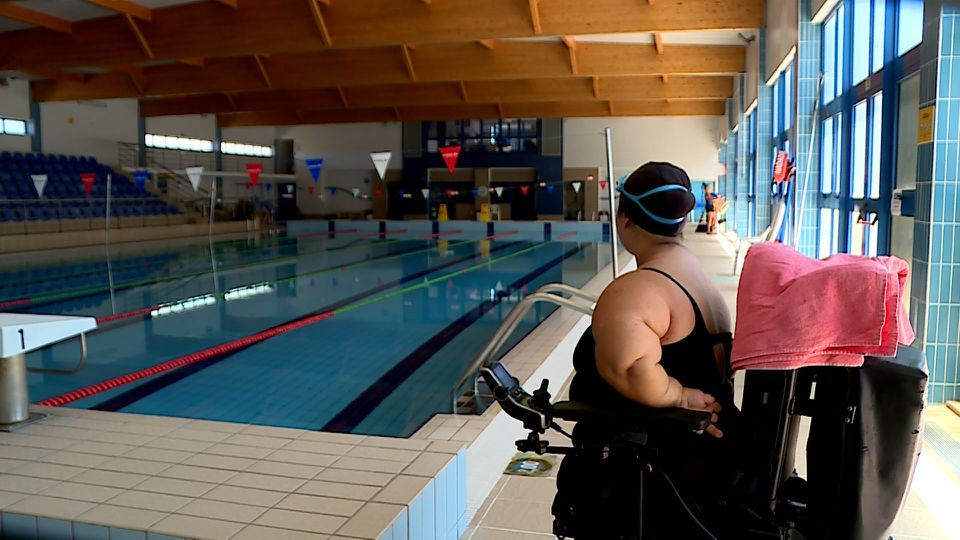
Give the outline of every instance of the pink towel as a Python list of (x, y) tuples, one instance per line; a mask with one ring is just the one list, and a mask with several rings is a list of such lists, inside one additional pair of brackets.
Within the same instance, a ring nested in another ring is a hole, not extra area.
[(864, 356), (895, 356), (899, 343), (910, 344), (915, 336), (902, 305), (903, 290), (908, 274), (908, 266), (904, 261), (893, 257), (870, 258), (841, 254), (822, 260), (811, 259), (782, 244), (764, 243), (751, 247), (745, 259), (738, 292), (736, 331), (731, 361), (733, 369), (794, 369), (806, 366), (836, 366), (857, 367), (863, 364)]

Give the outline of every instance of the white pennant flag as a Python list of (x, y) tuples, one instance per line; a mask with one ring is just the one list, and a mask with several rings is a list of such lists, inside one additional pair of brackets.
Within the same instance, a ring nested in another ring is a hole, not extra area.
[(194, 190), (197, 191), (200, 183), (201, 177), (203, 173), (204, 168), (201, 166), (197, 166), (193, 167), (188, 167), (185, 169)]
[(352, 193), (355, 198), (356, 198), (359, 196), (360, 190), (359, 188), (352, 188)]
[(290, 184), (289, 183), (286, 187), (287, 193), (293, 193), (294, 189), (294, 186)]
[(573, 187), (576, 193), (579, 193), (582, 183), (580, 182), (573, 182)]
[(45, 186), (47, 184), (48, 176), (45, 174), (35, 174), (31, 176), (39, 197), (43, 197)]
[(393, 153), (389, 151), (382, 151), (380, 152), (371, 152), (370, 156), (381, 180), (383, 180), (389, 163)]
[(498, 187), (494, 188), (496, 193), (497, 193), (498, 197), (501, 196), (504, 189), (503, 187)]
[(427, 188), (423, 188), (421, 191), (424, 199), (429, 199), (430, 190)]

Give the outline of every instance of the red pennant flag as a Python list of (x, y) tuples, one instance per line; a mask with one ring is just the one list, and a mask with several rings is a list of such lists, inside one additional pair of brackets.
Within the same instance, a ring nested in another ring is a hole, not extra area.
[(95, 173), (81, 173), (80, 176), (84, 186), (87, 196), (90, 196), (95, 179), (96, 176)]
[(246, 181), (248, 182), (245, 182), (245, 187), (247, 190), (251, 189), (251, 188), (253, 185), (250, 181)]
[(380, 188), (375, 188), (374, 193), (375, 197), (378, 198), (382, 195), (382, 189)]
[(263, 163), (247, 163), (245, 166), (253, 186), (257, 186), (260, 176), (263, 170)]
[(523, 195), (525, 196), (528, 194), (529, 190), (529, 186), (524, 185), (519, 187)]
[(600, 180), (599, 183), (601, 190), (606, 189), (607, 181), (605, 180)]
[(445, 147), (441, 147), (439, 150), (448, 168), (449, 172), (454, 172), (460, 151), (461, 150), (460, 146), (447, 146)]
[(315, 189), (313, 185), (309, 185), (308, 188), (308, 193), (312, 195), (314, 193), (314, 189)]

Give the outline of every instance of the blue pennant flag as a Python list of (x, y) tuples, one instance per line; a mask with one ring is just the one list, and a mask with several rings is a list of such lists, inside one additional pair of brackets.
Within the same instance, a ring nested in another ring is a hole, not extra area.
[(145, 193), (145, 184), (149, 177), (149, 173), (147, 171), (139, 170), (133, 173), (134, 178), (136, 186), (141, 194)]
[(327, 189), (329, 189), (331, 196), (335, 196), (337, 187), (330, 187)]
[(478, 189), (477, 188), (473, 188), (472, 190), (471, 188), (471, 194), (475, 197), (476, 197), (478, 193)]
[(271, 189), (271, 184), (264, 184), (265, 186), (266, 191), (268, 191), (268, 193)]
[(552, 184), (548, 184), (547, 187), (548, 193), (552, 193), (554, 190), (555, 186)]
[(405, 190), (401, 189), (400, 191), (399, 189), (399, 194), (402, 199), (405, 193)]
[(315, 183), (317, 183), (319, 179), (324, 161), (324, 158), (309, 158), (305, 160), (306, 164)]

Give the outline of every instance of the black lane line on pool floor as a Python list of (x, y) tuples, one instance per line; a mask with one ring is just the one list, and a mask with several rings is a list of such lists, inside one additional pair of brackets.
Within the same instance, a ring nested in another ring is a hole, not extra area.
[[(179, 368), (157, 377), (107, 400), (88, 409), (116, 412), (162, 389), (216, 364), (251, 346), (247, 346), (230, 352), (226, 354)], [(333, 311), (362, 300), (395, 287), (426, 276), (432, 273), (480, 258), (480, 252), (476, 253), (445, 263), (381, 285), (339, 301), (284, 323), (284, 325), (325, 312)], [(516, 246), (523, 242), (511, 242), (491, 249), (490, 254)]]
[[(363, 392), (318, 431), (328, 431), (350, 433), (365, 419), (395, 390), (445, 346), (501, 302), (505, 295), (498, 295), (495, 300), (485, 300), (436, 334), (404, 358), (374, 382)], [(577, 246), (526, 274), (508, 286), (507, 291), (518, 289), (528, 284), (558, 264), (581, 251), (584, 246)]]

